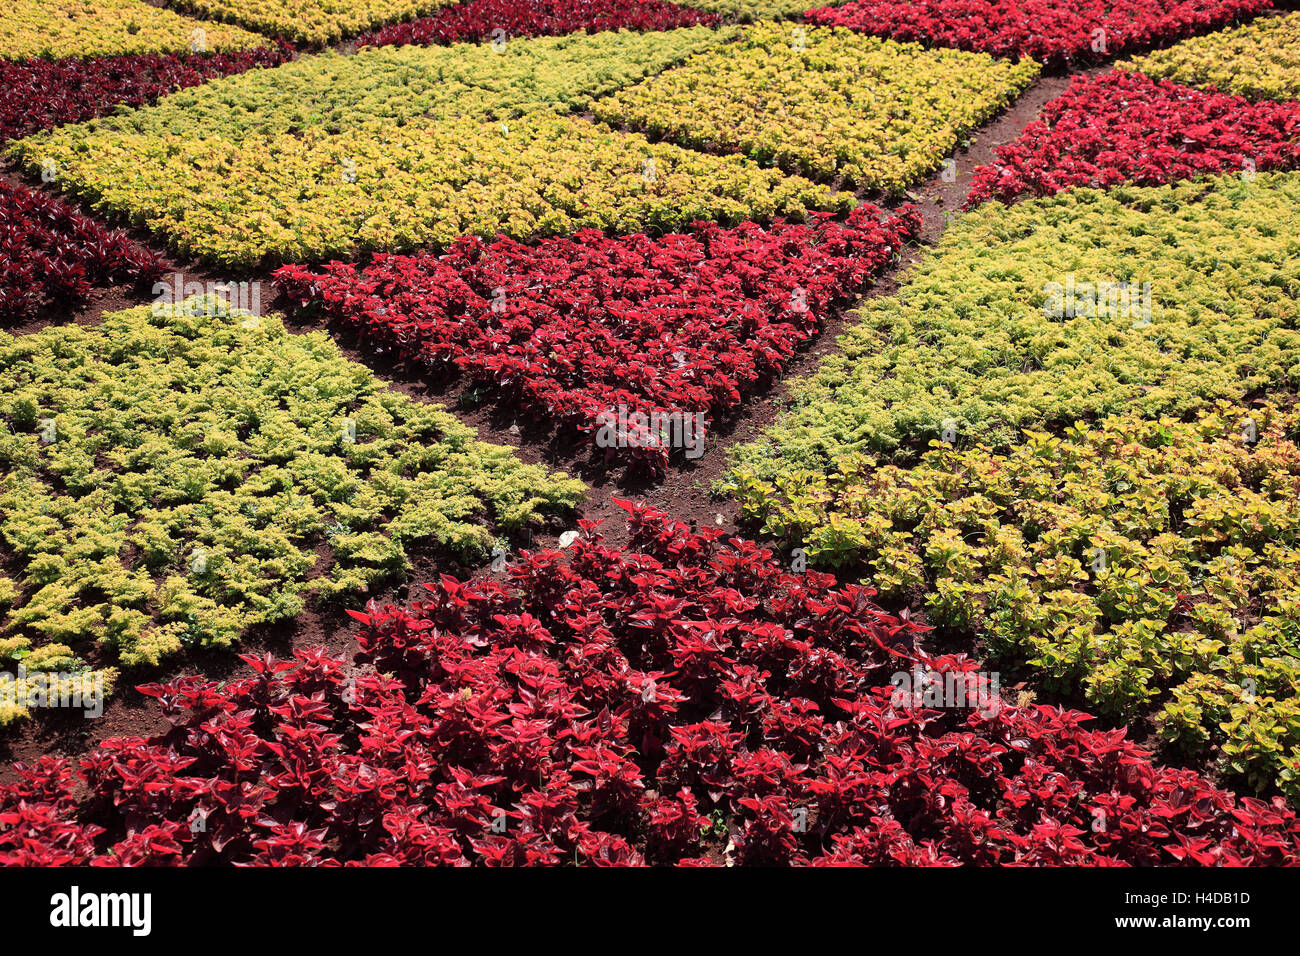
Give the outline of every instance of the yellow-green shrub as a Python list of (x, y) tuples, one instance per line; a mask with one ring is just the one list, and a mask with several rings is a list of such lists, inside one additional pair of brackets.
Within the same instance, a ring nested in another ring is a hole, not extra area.
[[(442, 408), (406, 399), (342, 356), (326, 334), (290, 335), (276, 316), (250, 316), (214, 299), (190, 299), (182, 306), (146, 306), (107, 315), (100, 327), (57, 326), (22, 336), (0, 335), (0, 541), (19, 564), (23, 595), (16, 595), (0, 629), (0, 656), (32, 662), (53, 653), (66, 666), (95, 646), (129, 666), (149, 665), (185, 646), (231, 646), (248, 626), (287, 619), (301, 611), (305, 595), (355, 591), (404, 573), (410, 548), (437, 544), (469, 561), (484, 558), (501, 533), (522, 528), (581, 499), (583, 484), (523, 463), (506, 447), (485, 444)], [(318, 561), (319, 547), (328, 547), (329, 563)]]
[(1300, 412), (1271, 405), (1245, 407), (1219, 403), (1187, 422), (1126, 415), (1066, 428), (1062, 437), (1034, 430), (1005, 454), (981, 444), (965, 449), (936, 441), (913, 468), (879, 464), (864, 456), (845, 457), (829, 475), (796, 474), (761, 480), (745, 470), (735, 479), (746, 516), (763, 522), (763, 530), (805, 550), (811, 564), (854, 567), (874, 586), (898, 596), (924, 592), (929, 621), (944, 632), (977, 634), (997, 659), (1029, 669), (1039, 685), (1119, 718), (1153, 717), (1164, 740), (1183, 749), (1219, 748), (1225, 769), (1261, 789), (1276, 784), (1295, 797), (1300, 792), (1300, 523)]
[(1300, 12), (1282, 16), (1261, 18), (1243, 26), (1187, 40), (1165, 49), (1121, 63), (1119, 67), (1141, 72), (1155, 78), (1173, 80), (1192, 85), (1217, 87), (1221, 91), (1256, 99), (1288, 100), (1300, 98)]
[(64, 128), (50, 136), (18, 143), (14, 151), (35, 169), (52, 160), (58, 166), (61, 186), (99, 209), (158, 232), (176, 252), (239, 267), (445, 244), (462, 235), (529, 237), (569, 233), (587, 227), (627, 231), (680, 229), (698, 218), (731, 223), (781, 214), (800, 219), (808, 208), (846, 209), (853, 198), (735, 157), (713, 157), (554, 114), (538, 113), (502, 124), (471, 119), (413, 122), (399, 128), (376, 123), (332, 136), (314, 128), (303, 134), (207, 141), (108, 134), (85, 140)]
[(458, 0), (170, 0), (171, 6), (215, 19), (236, 23), (269, 35), (307, 43), (322, 44), (335, 41), (379, 25), (427, 15), (443, 7), (454, 4)]
[[(1019, 429), (1132, 410), (1148, 415), (1192, 412), (1217, 398), (1237, 398), (1268, 387), (1300, 381), (1300, 342), (1296, 301), (1300, 293), (1300, 173), (1218, 178), (1163, 187), (1120, 187), (1107, 192), (1079, 189), (1009, 207), (991, 203), (962, 216), (945, 233), (935, 253), (922, 261), (897, 295), (869, 302), (815, 373), (789, 389), (793, 408), (756, 442), (733, 451), (734, 460), (766, 478), (794, 469), (820, 473), (844, 455), (870, 450), (907, 451), (951, 430), (960, 442), (978, 439), (1003, 448), (1018, 440)], [(1130, 297), (1141, 301), (1143, 284), (1150, 282), (1150, 307), (1108, 308), (1100, 315), (1051, 316), (1052, 284), (1129, 282)]]
[(313, 128), (332, 134), (352, 131), (372, 121), (399, 127), (410, 121), (475, 116), (504, 119), (532, 109), (585, 110), (594, 98), (651, 75), (725, 40), (735, 32), (696, 27), (655, 33), (620, 31), (515, 40), (498, 50), (489, 44), (371, 47), (350, 56), (327, 50), (268, 70), (253, 70), (179, 91), (146, 108), (129, 110), (67, 129), (71, 136), (93, 140), (107, 131), (155, 137), (179, 136), (189, 140), (239, 140), (254, 135), (297, 134)]
[(686, 63), (595, 103), (596, 116), (701, 149), (739, 149), (754, 158), (790, 171), (827, 179), (840, 175), (850, 185), (898, 192), (941, 165), (966, 132), (979, 125), (1016, 97), (1038, 75), (1039, 65), (1028, 60), (1017, 63), (952, 49), (929, 49), (864, 35), (847, 29), (768, 23), (746, 28), (737, 42), (698, 54)]
[(626, 230), (681, 228), (696, 218), (733, 222), (782, 214), (799, 219), (808, 208), (847, 210), (854, 199), (734, 156), (714, 157), (563, 115), (589, 105), (590, 99), (718, 42), (727, 32), (690, 28), (657, 34), (621, 32), (516, 41), (498, 53), (489, 46), (376, 48), (350, 57), (324, 53), (272, 70), (254, 71), (175, 94), (154, 106), (43, 133), (12, 144), (11, 154), (100, 210), (157, 231), (175, 251), (237, 267), (444, 243), (467, 233), (527, 238), (591, 227)]
[(13, 0), (0, 8), (0, 59), (21, 59), (33, 57), (72, 57), (209, 50), (219, 51), (249, 49), (267, 44), (264, 38), (232, 26), (200, 22), (153, 6), (143, 0)]
[(791, 17), (823, 5), (809, 0), (693, 0), (683, 5), (743, 21), (747, 21), (783, 17)]

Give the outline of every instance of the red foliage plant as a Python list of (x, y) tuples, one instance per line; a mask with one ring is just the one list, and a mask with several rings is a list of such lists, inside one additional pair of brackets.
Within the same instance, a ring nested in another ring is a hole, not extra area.
[(271, 47), (228, 53), (149, 54), (49, 60), (40, 58), (0, 62), (0, 141), (22, 138), (34, 132), (103, 115), (118, 106), (140, 107), (163, 95), (222, 76), (235, 74), (257, 67), (272, 67), (292, 57), (292, 49), (286, 43)]
[[(684, 235), (608, 237), (596, 229), (528, 245), (504, 238), (490, 243), (474, 237), (457, 240), (445, 254), (379, 255), (364, 267), (335, 261), (318, 269), (286, 265), (274, 274), (287, 298), (358, 334), (361, 339), (432, 372), (461, 371), (525, 411), (590, 435), (620, 406), (631, 415), (694, 415), (703, 423), (738, 406), (743, 395), (781, 372), (799, 346), (817, 333), (832, 311), (848, 304), (919, 230), (921, 217), (913, 206), (888, 216), (865, 204), (841, 221), (819, 212), (806, 223), (742, 224), (731, 229), (699, 221)], [(658, 469), (668, 462), (666, 443), (634, 422), (620, 447), (630, 447), (634, 459)]]
[(73, 766), (48, 756), (0, 790), (0, 864), (506, 865), (529, 864), (1052, 864), (1282, 864), (1300, 860), (1300, 822), (1283, 803), (1233, 797), (1189, 770), (1158, 767), (1120, 731), (1088, 731), (1085, 714), (1039, 705), (933, 709), (895, 692), (890, 674), (919, 664), (941, 673), (973, 674), (976, 664), (959, 656), (928, 658), (913, 646), (922, 627), (880, 611), (866, 587), (837, 585), (829, 574), (786, 572), (766, 549), (715, 530), (693, 531), (654, 511), (619, 502), (632, 516), (629, 547), (606, 547), (590, 522), (569, 550), (525, 554), (505, 583), (442, 581), (425, 602), (358, 613), (361, 652), (352, 666), (321, 651), (297, 651), (292, 661), (247, 656), (254, 674), (221, 685), (193, 677), (140, 689), (158, 700), (173, 728), (153, 738), (110, 738)]
[(720, 20), (716, 15), (695, 10), (662, 0), (542, 0), (535, 2), (520, 0), (467, 0), (461, 3), (444, 8), (427, 17), (387, 26), (358, 38), (357, 46), (417, 44), (428, 45), (481, 40), (492, 38), (562, 35), (581, 31), (594, 32), (623, 29), (643, 31), (660, 31), (686, 26), (715, 24)]
[(1076, 77), (1062, 94), (1047, 104), (1038, 119), (1029, 124), (1014, 142), (996, 148), (996, 161), (976, 169), (966, 208), (993, 199), (1008, 203), (1023, 197), (1047, 196), (1074, 185), (1103, 188), (1125, 183), (1147, 186), (1225, 172), (1294, 168), (1300, 164), (1300, 104), (1267, 101), (1252, 103), (1242, 98), (1147, 78), (1142, 74), (1116, 71), (1095, 77)]
[(809, 22), (831, 26), (841, 26), (902, 41), (916, 41), (1018, 59), (1029, 58), (1057, 67), (1157, 46), (1218, 28), (1269, 9), (1272, 0), (1078, 0), (1069, 4), (1052, 0), (850, 0), (842, 5), (819, 8), (804, 14)]
[(63, 201), (20, 185), (0, 180), (0, 318), (9, 319), (25, 316), (44, 306), (76, 304), (84, 300), (93, 285), (121, 282), (147, 282), (162, 274), (164, 266), (154, 254), (119, 231), (108, 229)]

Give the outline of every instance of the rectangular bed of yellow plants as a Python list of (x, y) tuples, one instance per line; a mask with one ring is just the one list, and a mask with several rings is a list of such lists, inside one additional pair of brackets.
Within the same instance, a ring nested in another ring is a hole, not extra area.
[(1204, 35), (1120, 64), (1122, 68), (1138, 71), (1157, 79), (1166, 79), (1197, 86), (1213, 86), (1220, 91), (1253, 99), (1293, 100), (1300, 97), (1300, 12), (1262, 18), (1237, 28)]
[(453, 5), (458, 0), (170, 0), (170, 6), (209, 18), (235, 23), (264, 34), (310, 44), (330, 43), (380, 25), (427, 15), (443, 7)]
[(176, 252), (238, 267), (446, 244), (463, 234), (504, 234), (523, 239), (591, 227), (622, 231), (681, 229), (697, 218), (732, 223), (781, 215), (800, 219), (808, 209), (844, 210), (854, 205), (853, 197), (735, 156), (717, 157), (615, 130), (570, 115), (596, 95), (646, 75), (720, 40), (717, 31), (695, 28), (657, 34), (615, 33), (517, 41), (498, 53), (489, 46), (377, 49), (346, 57), (331, 53), (222, 80), (175, 94), (150, 107), (40, 134), (10, 145), (11, 154), (56, 185), (110, 215), (153, 230)]
[(0, 8), (0, 59), (84, 57), (135, 54), (246, 50), (268, 44), (265, 38), (233, 26), (199, 21), (152, 5), (142, 0), (13, 0)]
[(898, 43), (847, 30), (790, 23), (766, 23), (745, 28), (739, 41), (694, 55), (688, 62), (596, 102), (594, 112), (600, 118), (701, 150), (728, 152), (734, 150), (787, 171), (825, 180), (840, 178), (851, 187), (898, 192), (939, 167), (965, 135), (1007, 105), (1036, 78), (1040, 68), (1033, 62), (1012, 63), (981, 54)]

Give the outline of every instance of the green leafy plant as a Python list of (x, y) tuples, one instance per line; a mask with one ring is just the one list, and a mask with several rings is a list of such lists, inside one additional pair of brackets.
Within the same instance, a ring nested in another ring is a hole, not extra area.
[(53, 657), (72, 668), (91, 655), (131, 666), (151, 665), (185, 646), (231, 646), (249, 626), (287, 619), (302, 611), (305, 596), (355, 593), (404, 574), (412, 548), (437, 545), (469, 561), (486, 558), (498, 532), (512, 532), (572, 506), (583, 495), (583, 484), (520, 462), (509, 448), (486, 444), (439, 407), (410, 401), (343, 357), (325, 334), (292, 335), (275, 316), (253, 316), (208, 297), (174, 307), (146, 306), (107, 315), (100, 327), (58, 326), (24, 336), (0, 336), (0, 540), (22, 569), (0, 592), (9, 609), (0, 634), (0, 656), (32, 663)]

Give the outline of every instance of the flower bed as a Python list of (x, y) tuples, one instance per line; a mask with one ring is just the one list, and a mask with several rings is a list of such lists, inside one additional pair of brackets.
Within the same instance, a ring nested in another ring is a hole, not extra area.
[(875, 608), (868, 589), (835, 586), (829, 575), (785, 573), (755, 545), (671, 524), (655, 512), (633, 511), (633, 542), (626, 551), (581, 538), (565, 556), (551, 551), (525, 556), (507, 584), (443, 582), (425, 603), (360, 613), (362, 653), (353, 669), (322, 652), (300, 651), (292, 661), (247, 657), (254, 674), (219, 685), (191, 677), (141, 689), (158, 700), (174, 729), (151, 739), (109, 739), (80, 761), (81, 793), (66, 762), (47, 757), (0, 791), (0, 864), (556, 864), (569, 863), (1178, 864), (1294, 863), (1300, 855), (1300, 825), (1291, 809), (1219, 791), (1193, 772), (1156, 766), (1120, 732), (1088, 732), (1085, 714), (987, 699), (981, 708), (928, 707), (889, 686), (898, 671), (920, 666), (979, 686), (972, 662), (908, 651), (919, 629)]
[(118, 107), (139, 107), (176, 90), (201, 84), (210, 79), (240, 73), (258, 67), (275, 66), (286, 61), (290, 51), (283, 47), (268, 47), (247, 51), (211, 54), (143, 54), (55, 60), (0, 61), (0, 143), (54, 127), (97, 117)]
[(499, 44), (513, 38), (618, 30), (662, 31), (678, 27), (715, 24), (719, 18), (715, 15), (661, 0), (473, 0), (467, 0), (415, 21), (392, 24), (358, 38), (357, 46), (416, 44), (428, 45), (492, 39)]
[(1005, 449), (1019, 442), (1022, 428), (1065, 424), (1082, 417), (1130, 411), (1149, 416), (1190, 413), (1220, 398), (1235, 399), (1300, 380), (1300, 334), (1294, 323), (1293, 300), (1300, 291), (1300, 263), (1289, 251), (1300, 190), (1300, 173), (1263, 173), (1251, 183), (1234, 174), (1205, 182), (1159, 187), (1118, 187), (1108, 192), (1078, 188), (1011, 206), (987, 203), (960, 217), (945, 233), (934, 256), (920, 263), (897, 296), (871, 301), (815, 374), (791, 387), (792, 410), (759, 441), (733, 451), (735, 462), (752, 466), (764, 480), (790, 473), (833, 471), (835, 461), (855, 452), (884, 451), (904, 457), (944, 434)]
[(0, 179), (0, 320), (14, 320), (51, 305), (70, 307), (82, 304), (95, 284), (146, 283), (161, 274), (163, 266), (156, 256), (119, 231), (109, 230), (54, 197)]
[(1244, 99), (1148, 78), (1140, 74), (1115, 71), (1096, 77), (1077, 77), (1061, 95), (1047, 104), (1014, 142), (996, 147), (997, 162), (979, 167), (974, 174), (966, 208), (991, 199), (1008, 203), (1024, 197), (1050, 195), (1072, 186), (1108, 187), (1123, 183), (1153, 185), (1237, 170), (1248, 179), (1255, 171), (1295, 168), (1300, 162), (1300, 104), (1264, 101), (1253, 105)]
[(192, 299), (183, 306), (161, 303), (107, 315), (99, 327), (57, 326), (22, 336), (0, 336), (0, 543), (22, 571), (14, 576), (24, 593), (13, 601), (0, 631), (0, 656), (45, 670), (81, 669), (90, 650), (129, 666), (150, 665), (185, 647), (230, 647), (249, 626), (287, 619), (302, 611), (304, 595), (352, 592), (404, 573), (410, 549), (436, 544), (467, 560), (481, 559), (502, 535), (576, 503), (585, 486), (520, 462), (510, 449), (475, 441), (474, 431), (437, 407), (412, 401), (389, 390), (364, 369), (344, 359), (326, 335), (290, 335), (276, 316), (253, 316), (213, 299)]
[(689, 62), (594, 103), (596, 116), (698, 149), (741, 152), (794, 173), (825, 179), (840, 177), (850, 186), (898, 192), (941, 164), (965, 133), (986, 121), (1032, 82), (1038, 71), (1034, 64), (1012, 64), (981, 55), (947, 50), (928, 50), (838, 30), (787, 24), (765, 24), (745, 29), (739, 41), (696, 55)]
[(729, 19), (745, 22), (796, 16), (816, 5), (815, 0), (689, 0), (689, 6), (701, 10), (711, 12)]
[(0, 12), (0, 59), (22, 60), (34, 57), (89, 57), (149, 53), (168, 53), (246, 50), (267, 45), (266, 39), (233, 26), (201, 22), (154, 6), (142, 0), (10, 0)]
[(1214, 87), (1221, 91), (1253, 99), (1300, 100), (1300, 12), (1264, 19), (1236, 28), (1193, 39), (1120, 65), (1157, 78), (1170, 79), (1189, 84)]
[(457, 0), (347, 0), (343, 2), (328, 0), (169, 0), (169, 5), (213, 19), (233, 22), (268, 35), (315, 45), (331, 43), (383, 24), (429, 14)]
[(952, 634), (976, 633), (1003, 664), (1029, 672), (1039, 686), (1125, 719), (1148, 716), (1169, 745), (1220, 764), (1218, 769), (1255, 789), (1279, 789), (1293, 799), (1300, 796), (1300, 666), (1295, 650), (1300, 628), (1300, 517), (1293, 506), (1300, 495), (1300, 414), (1295, 409), (1221, 405), (1187, 422), (1122, 416), (1067, 428), (1062, 438), (1035, 431), (1005, 455), (979, 445), (964, 450), (939, 443), (913, 467), (879, 466), (864, 458), (841, 459), (832, 474), (766, 481), (737, 480), (744, 512), (816, 564), (853, 568), (893, 595), (923, 592), (928, 621)]
[(238, 267), (447, 245), (464, 235), (534, 238), (596, 228), (624, 232), (683, 229), (699, 218), (731, 223), (780, 215), (801, 219), (809, 208), (844, 210), (856, 204), (853, 197), (763, 168), (739, 157), (713, 157), (540, 111), (504, 124), (475, 120), (430, 121), (331, 135), (320, 130), (233, 141), (209, 140), (183, 150), (165, 139), (120, 135), (96, 141), (91, 154), (78, 153), (75, 139), (25, 140), (15, 146), (33, 168), (52, 155), (58, 159), (61, 186), (104, 212), (126, 217), (157, 232), (178, 253)]
[(779, 222), (767, 229), (748, 223), (730, 230), (699, 222), (686, 234), (654, 239), (641, 235), (611, 239), (593, 230), (528, 246), (511, 241), (461, 240), (446, 255), (380, 256), (364, 267), (334, 262), (319, 270), (285, 266), (275, 276), (287, 296), (384, 349), (390, 357), (444, 373), (457, 369), (522, 411), (599, 437), (602, 418), (621, 409), (643, 423), (615, 436), (633, 454), (661, 468), (668, 460), (668, 447), (647, 423), (651, 416), (692, 416), (692, 441), (704, 442), (706, 422), (737, 408), (744, 394), (779, 374), (799, 345), (815, 334), (832, 311), (846, 305), (919, 229), (921, 221), (913, 206), (892, 218), (867, 205), (854, 210), (843, 224), (820, 215), (804, 226)]
[(331, 134), (356, 134), (369, 129), (396, 130), (414, 121), (471, 117), (506, 119), (531, 110), (583, 111), (597, 97), (660, 71), (733, 35), (697, 26), (660, 34), (626, 32), (519, 40), (497, 51), (489, 45), (467, 44), (429, 48), (414, 46), (365, 49), (352, 56), (329, 51), (301, 58), (272, 70), (252, 71), (175, 93), (148, 108), (128, 111), (62, 131), (67, 140), (85, 140), (92, 150), (111, 134), (120, 133), (173, 141), (181, 137), (192, 150), (204, 142), (319, 130)]
[(521, 40), (498, 52), (487, 46), (372, 48), (352, 56), (327, 54), (181, 91), (151, 107), (31, 136), (12, 144), (9, 152), (35, 172), (53, 163), (60, 187), (102, 211), (156, 231), (177, 253), (236, 267), (447, 244), (465, 234), (531, 238), (591, 227), (623, 231), (680, 229), (699, 218), (729, 223), (804, 215), (807, 209), (848, 210), (856, 200), (737, 157), (713, 157), (562, 115), (590, 104), (590, 98), (663, 68), (695, 51), (724, 41), (728, 34), (697, 26), (663, 34), (621, 33)]
[(1142, 50), (1220, 28), (1269, 9), (1271, 0), (1081, 0), (1066, 5), (1049, 0), (850, 0), (846, 3), (808, 11), (805, 19), (818, 24), (847, 27), (904, 41), (917, 41), (1019, 59), (1028, 58), (1056, 67)]

